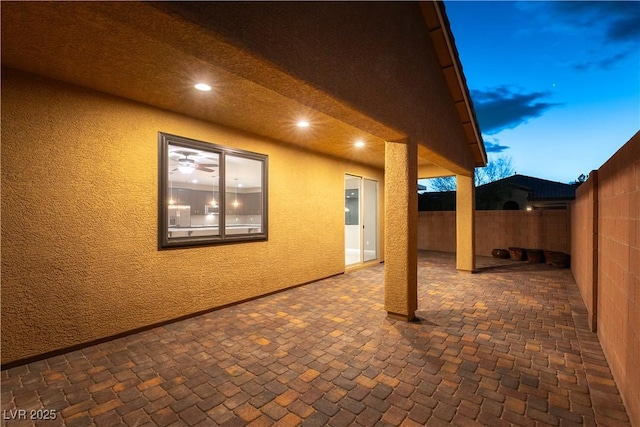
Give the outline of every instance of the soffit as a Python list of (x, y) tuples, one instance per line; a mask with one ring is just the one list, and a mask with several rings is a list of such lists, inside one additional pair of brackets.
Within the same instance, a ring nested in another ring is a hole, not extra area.
[[(110, 2), (2, 2), (2, 61), (3, 65), (78, 85), (289, 143), (303, 148), (378, 167), (384, 166), (384, 141), (403, 139), (404, 135), (377, 122), (361, 113), (218, 38), (213, 34), (158, 9), (147, 3)], [(205, 79), (214, 85), (213, 92), (201, 93), (193, 90), (193, 83)], [(308, 129), (298, 129), (295, 124), (302, 117), (313, 124)], [(360, 138), (368, 144), (360, 149), (353, 148), (353, 142)]]
[[(253, 133), (315, 151), (378, 167), (384, 166), (384, 140), (401, 141), (407, 136), (374, 120), (345, 104), (291, 76), (274, 66), (253, 56), (200, 27), (159, 9), (149, 3), (127, 2), (2, 2), (2, 64), (8, 66)], [(446, 20), (432, 1), (421, 4), (448, 86), (477, 165), (483, 165), (486, 157), (455, 50), (448, 38), (450, 34)], [(210, 80), (215, 88), (211, 93), (199, 93), (191, 87), (198, 80)], [(300, 117), (309, 120), (313, 125), (304, 131), (295, 127), (295, 123)], [(430, 165), (432, 161), (419, 153), (418, 162), (420, 166)], [(357, 139), (365, 140), (366, 147), (356, 150), (352, 143)]]

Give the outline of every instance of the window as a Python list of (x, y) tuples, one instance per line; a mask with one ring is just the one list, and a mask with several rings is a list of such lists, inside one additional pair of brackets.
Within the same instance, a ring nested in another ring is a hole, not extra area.
[(159, 132), (159, 249), (179, 247), (196, 246), (259, 240), (267, 240), (267, 156), (242, 150), (234, 149)]

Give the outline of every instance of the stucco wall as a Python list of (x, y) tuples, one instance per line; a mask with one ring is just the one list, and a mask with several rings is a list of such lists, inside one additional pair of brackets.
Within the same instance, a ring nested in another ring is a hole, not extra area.
[(638, 133), (598, 170), (598, 276), (598, 336), (634, 426), (640, 426), (640, 210), (640, 133)]
[[(565, 252), (569, 252), (569, 228), (567, 211), (558, 210), (511, 211), (503, 210), (489, 211), (479, 210), (475, 212), (475, 242), (477, 255), (490, 256), (493, 249), (498, 248), (519, 247), (544, 249)], [(418, 249), (455, 252), (456, 232), (456, 211), (420, 211), (418, 222)]]
[[(380, 211), (384, 194), (382, 171), (296, 149), (236, 131), (117, 98), (4, 68), (2, 78), (2, 363), (52, 351), (301, 284), (344, 271), (344, 173), (351, 173), (379, 180)], [(157, 251), (157, 223), (158, 131), (174, 134), (269, 155), (269, 241), (164, 251)]]

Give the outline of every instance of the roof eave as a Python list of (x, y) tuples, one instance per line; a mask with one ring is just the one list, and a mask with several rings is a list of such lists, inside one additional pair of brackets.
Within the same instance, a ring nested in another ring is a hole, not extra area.
[(469, 147), (473, 154), (476, 167), (487, 166), (487, 155), (480, 129), (461, 64), (455, 42), (446, 13), (444, 2), (435, 0), (420, 1), (420, 6), (439, 60), (448, 87), (456, 107)]

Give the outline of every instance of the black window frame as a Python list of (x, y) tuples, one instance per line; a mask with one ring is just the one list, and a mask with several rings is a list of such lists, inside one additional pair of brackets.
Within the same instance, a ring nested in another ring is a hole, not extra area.
[[(166, 133), (158, 132), (158, 250), (219, 245), (223, 244), (268, 241), (268, 159), (267, 155), (220, 145)], [(218, 155), (219, 161), (220, 190), (218, 203), (219, 207), (219, 235), (211, 236), (195, 236), (173, 237), (169, 236), (169, 150), (169, 145), (203, 151)], [(226, 176), (225, 164), (227, 155), (258, 161), (262, 162), (261, 180), (262, 184), (261, 228), (259, 232), (250, 232), (243, 234), (227, 234), (225, 229), (226, 221)]]

